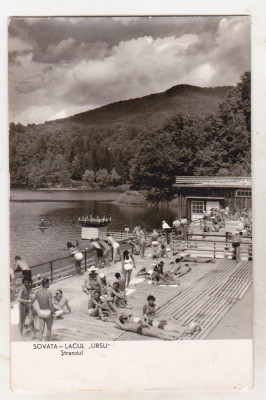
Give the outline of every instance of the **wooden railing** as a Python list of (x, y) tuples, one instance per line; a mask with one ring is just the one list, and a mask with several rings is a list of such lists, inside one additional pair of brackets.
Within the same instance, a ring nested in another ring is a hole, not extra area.
[[(231, 259), (234, 255), (235, 250), (233, 246), (231, 241), (226, 241), (226, 236), (214, 236), (218, 240), (211, 239), (211, 236), (208, 236), (199, 238), (199, 235), (188, 235), (188, 238), (177, 239), (173, 239), (171, 244), (172, 246), (173, 253), (178, 254), (184, 252), (193, 256)], [(252, 242), (251, 238), (246, 238), (242, 240), (240, 247), (240, 252), (241, 260), (252, 260)]]

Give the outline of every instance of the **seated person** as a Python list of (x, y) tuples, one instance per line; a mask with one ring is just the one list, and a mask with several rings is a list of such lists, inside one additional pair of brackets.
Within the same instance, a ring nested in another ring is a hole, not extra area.
[(113, 314), (116, 312), (110, 308), (107, 303), (101, 300), (101, 293), (99, 290), (95, 290), (91, 296), (88, 303), (88, 314), (91, 316), (96, 317), (100, 316), (103, 320), (104, 314), (105, 313), (109, 313)]
[(55, 317), (58, 318), (65, 314), (71, 313), (71, 310), (68, 303), (68, 300), (64, 297), (61, 289), (57, 289), (53, 298), (53, 304), (55, 311)]
[(164, 317), (160, 317), (156, 316), (156, 310), (155, 298), (152, 294), (147, 297), (147, 303), (143, 307), (143, 312), (142, 321), (143, 321), (154, 327), (168, 331), (178, 332), (181, 334), (192, 334), (196, 331), (200, 330), (202, 328), (198, 324), (194, 323), (188, 326), (181, 324), (173, 318), (169, 316)]
[(122, 275), (119, 273), (115, 273), (115, 279), (116, 277), (118, 284), (119, 282), (119, 288), (121, 292), (125, 292), (126, 286), (126, 279), (124, 275), (120, 276)]
[(103, 295), (107, 294), (107, 289), (109, 285), (107, 281), (106, 276), (104, 273), (100, 273), (99, 275), (100, 283), (99, 282), (101, 292)]
[(186, 274), (191, 271), (191, 266), (190, 268), (188, 264), (184, 264), (180, 262), (180, 258), (176, 258), (175, 262), (175, 266), (171, 269), (171, 273), (178, 277), (180, 277)]
[(163, 270), (164, 266), (164, 262), (160, 260), (159, 264), (155, 265), (153, 269), (153, 274), (152, 272), (151, 277), (152, 281), (156, 281), (157, 284), (159, 284), (161, 280), (165, 284), (173, 284), (171, 283), (179, 284), (179, 281), (177, 280), (176, 279), (170, 271), (164, 272)]
[(160, 251), (159, 258), (163, 258), (164, 257), (169, 258), (167, 252), (167, 250), (165, 244), (161, 244), (160, 247)]
[(131, 243), (132, 248), (131, 250), (132, 254), (139, 255), (140, 253), (140, 249), (138, 243), (136, 239), (131, 239), (129, 242), (130, 245)]
[(112, 286), (113, 287), (110, 286), (107, 291), (108, 293), (108, 297), (107, 299), (109, 303), (110, 301), (116, 310), (118, 308), (116, 307), (128, 308), (127, 305), (127, 299), (125, 293), (121, 293), (123, 292), (119, 290), (119, 282), (117, 281), (115, 281)]
[(89, 268), (88, 273), (88, 277), (86, 281), (84, 283), (82, 287), (82, 289), (85, 293), (89, 294), (95, 289), (95, 285), (97, 284), (101, 284), (99, 275), (96, 273), (97, 269), (93, 266)]

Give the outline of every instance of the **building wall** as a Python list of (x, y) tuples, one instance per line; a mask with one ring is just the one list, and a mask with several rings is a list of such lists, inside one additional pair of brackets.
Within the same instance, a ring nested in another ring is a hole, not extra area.
[(215, 198), (224, 198), (224, 200), (220, 200), (222, 208), (223, 207), (229, 206), (230, 211), (237, 210), (235, 211), (245, 208), (251, 211), (252, 205), (252, 201), (251, 197), (236, 197), (236, 190), (240, 190), (242, 189), (228, 188), (197, 188), (181, 187), (176, 189), (178, 200), (178, 217), (186, 216), (190, 217), (190, 200), (193, 200), (188, 198), (196, 198), (200, 197), (211, 198), (215, 201)]

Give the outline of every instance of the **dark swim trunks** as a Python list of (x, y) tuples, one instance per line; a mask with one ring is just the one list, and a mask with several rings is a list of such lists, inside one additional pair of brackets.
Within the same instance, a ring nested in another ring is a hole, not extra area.
[(103, 257), (103, 249), (96, 249), (97, 257)]
[(145, 327), (146, 326), (140, 325), (137, 329), (137, 333), (141, 335), (143, 335), (143, 332), (142, 332)]
[(158, 328), (163, 329), (164, 329), (164, 325), (165, 326), (167, 322), (163, 321), (161, 321), (158, 326)]

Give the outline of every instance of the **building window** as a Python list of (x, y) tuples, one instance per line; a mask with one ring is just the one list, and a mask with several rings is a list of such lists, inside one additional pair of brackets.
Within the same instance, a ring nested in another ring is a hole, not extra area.
[(204, 211), (204, 201), (192, 201), (192, 213), (203, 213)]
[(251, 197), (251, 189), (247, 189), (243, 190), (237, 190), (236, 193), (236, 197)]

